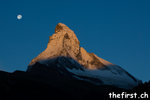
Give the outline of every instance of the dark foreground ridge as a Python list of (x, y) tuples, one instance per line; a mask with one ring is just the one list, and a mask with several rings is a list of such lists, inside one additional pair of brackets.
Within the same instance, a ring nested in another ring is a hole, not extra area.
[(69, 73), (63, 74), (59, 73), (57, 68), (54, 67), (56, 66), (51, 66), (51, 68), (47, 68), (45, 65), (38, 63), (37, 62), (34, 66), (35, 70), (32, 72), (14, 71), (16, 72), (10, 73), (0, 71), (0, 100), (110, 100), (109, 97), (109, 93), (115, 92), (116, 93), (120, 93), (124, 92), (131, 93), (135, 93), (135, 92), (139, 94), (146, 92), (146, 93), (150, 93), (150, 82), (148, 83), (142, 84), (134, 88), (129, 90), (125, 89), (123, 89), (108, 85), (104, 85), (98, 86), (85, 81), (79, 80), (78, 80), (70, 75), (66, 75), (71, 73)]

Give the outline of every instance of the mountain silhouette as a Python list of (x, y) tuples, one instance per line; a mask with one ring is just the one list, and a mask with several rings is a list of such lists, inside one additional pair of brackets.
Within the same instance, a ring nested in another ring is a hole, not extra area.
[(111, 63), (98, 56), (93, 53), (88, 53), (84, 48), (80, 46), (80, 42), (74, 32), (68, 27), (64, 24), (60, 23), (55, 27), (55, 33), (51, 36), (50, 36), (48, 44), (46, 49), (31, 61), (26, 71), (16, 71), (11, 73), (0, 71), (0, 100), (109, 100), (109, 93), (114, 92), (116, 93), (127, 92), (131, 93), (134, 92), (140, 93), (145, 92), (149, 93), (150, 83), (143, 84), (142, 81), (136, 78), (119, 66)]
[(68, 27), (64, 24), (60, 23), (56, 25), (55, 32), (52, 36), (50, 36), (48, 44), (46, 49), (31, 61), (30, 63), (27, 71), (32, 71), (33, 69), (33, 65), (37, 63), (35, 62), (38, 62), (45, 65), (50, 68), (53, 64), (54, 65), (59, 69), (60, 69), (61, 73), (68, 73), (72, 74), (73, 77), (80, 80), (84, 80), (90, 82), (94, 84), (101, 85), (103, 84), (108, 85), (112, 85), (123, 88), (132, 88), (136, 86), (141, 82), (138, 80), (126, 71), (119, 66), (111, 63), (99, 57), (93, 53), (89, 53), (82, 47), (80, 47), (80, 43), (77, 37), (73, 31)]

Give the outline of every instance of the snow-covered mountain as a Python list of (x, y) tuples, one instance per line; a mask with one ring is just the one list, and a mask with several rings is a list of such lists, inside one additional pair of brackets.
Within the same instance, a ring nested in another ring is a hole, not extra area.
[(119, 66), (111, 63), (97, 56), (93, 53), (88, 53), (84, 48), (80, 47), (80, 43), (75, 34), (70, 28), (65, 25), (61, 23), (59, 23), (56, 27), (55, 32), (51, 37), (50, 35), (49, 41), (47, 47), (44, 51), (31, 61), (31, 63), (29, 64), (27, 72), (32, 72), (36, 71), (37, 67), (37, 63), (44, 65), (44, 67), (51, 69), (54, 66), (61, 75), (65, 74), (77, 80), (81, 80), (97, 85), (111, 85), (122, 88), (132, 88), (136, 86), (141, 82), (135, 78), (126, 71)]

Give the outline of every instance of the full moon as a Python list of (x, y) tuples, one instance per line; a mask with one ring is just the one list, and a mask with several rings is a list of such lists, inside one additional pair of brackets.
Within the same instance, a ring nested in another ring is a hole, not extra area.
[(20, 15), (17, 15), (17, 19), (19, 20), (22, 19), (22, 15), (18, 14)]

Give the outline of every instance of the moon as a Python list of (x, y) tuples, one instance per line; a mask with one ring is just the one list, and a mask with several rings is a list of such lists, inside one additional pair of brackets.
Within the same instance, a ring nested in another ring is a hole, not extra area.
[(18, 15), (17, 16), (18, 21), (19, 20), (22, 19), (22, 15), (20, 14)]

